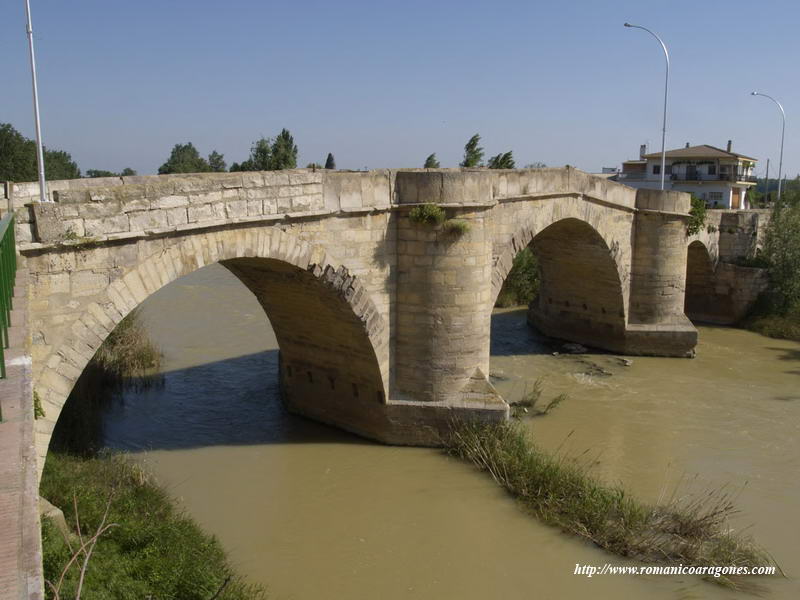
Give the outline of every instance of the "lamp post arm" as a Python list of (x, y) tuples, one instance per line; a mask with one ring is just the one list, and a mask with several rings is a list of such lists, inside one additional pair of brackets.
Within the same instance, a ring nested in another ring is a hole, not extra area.
[(665, 190), (665, 140), (667, 116), (667, 103), (669, 78), (670, 62), (668, 50), (662, 39), (655, 33), (646, 27), (625, 23), (625, 27), (641, 29), (649, 33), (659, 42), (664, 54), (666, 63), (664, 97), (663, 116), (662, 129), (662, 137), (661, 180), (661, 190)]

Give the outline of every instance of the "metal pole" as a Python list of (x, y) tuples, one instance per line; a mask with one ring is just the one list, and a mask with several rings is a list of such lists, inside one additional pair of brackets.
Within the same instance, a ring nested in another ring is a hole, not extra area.
[(646, 31), (656, 38), (660, 44), (664, 53), (666, 61), (665, 87), (664, 94), (664, 104), (663, 113), (662, 134), (661, 187), (662, 192), (665, 188), (665, 137), (666, 131), (667, 109), (668, 85), (670, 64), (668, 51), (666, 46), (660, 37), (652, 31), (645, 27), (631, 24), (626, 22), (623, 26), (630, 28), (638, 28)]
[(768, 98), (776, 104), (780, 110), (782, 115), (782, 124), (781, 143), (779, 163), (778, 184), (777, 204), (780, 206), (782, 190), (782, 164), (784, 144), (785, 129), (786, 115), (781, 103), (769, 95), (754, 91), (750, 95), (757, 96), (762, 96)]
[(40, 190), (40, 202), (47, 202), (44, 159), (41, 132), (38, 92), (35, 57), (33, 39), (33, 35), (29, 0), (25, 0), (26, 16), (26, 27), (29, 49), (29, 55), (31, 68), (36, 139), (38, 171)]
[(765, 180), (766, 178), (765, 195), (765, 207), (769, 202), (769, 170), (770, 160), (768, 157), (766, 165), (766, 175)]

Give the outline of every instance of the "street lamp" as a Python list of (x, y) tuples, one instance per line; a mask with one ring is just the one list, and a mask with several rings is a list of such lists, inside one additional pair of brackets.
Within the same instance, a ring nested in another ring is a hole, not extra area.
[[(754, 91), (750, 95), (757, 96), (762, 96), (768, 98), (777, 105), (781, 112), (782, 116), (782, 122), (781, 145), (779, 163), (778, 186), (777, 204), (780, 206), (782, 187), (782, 163), (784, 143), (785, 125), (786, 116), (782, 105), (775, 99), (769, 95)], [(767, 199), (769, 196), (769, 182), (767, 182)]]
[(646, 31), (656, 38), (660, 44), (664, 53), (666, 61), (666, 69), (663, 113), (662, 136), (661, 183), (661, 189), (663, 192), (665, 185), (665, 137), (666, 129), (667, 107), (667, 98), (669, 75), (669, 54), (666, 46), (659, 36), (652, 31), (642, 26), (634, 25), (626, 22), (623, 26), (630, 28), (638, 28)]
[(40, 191), (40, 202), (47, 202), (43, 149), (41, 137), (41, 131), (39, 109), (38, 93), (35, 58), (33, 40), (33, 35), (29, 0), (26, 0), (25, 4), (26, 12), (26, 30), (29, 48), (29, 56), (31, 68), (34, 110), (37, 154), (38, 171)]

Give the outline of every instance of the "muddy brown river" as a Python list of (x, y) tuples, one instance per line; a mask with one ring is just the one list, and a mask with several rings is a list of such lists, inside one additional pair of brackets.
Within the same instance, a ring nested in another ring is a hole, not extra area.
[[(129, 392), (111, 405), (104, 419), (106, 445), (133, 452), (204, 528), (219, 538), (238, 570), (250, 581), (264, 583), (278, 599), (527, 599), (580, 598), (705, 599), (748, 597), (690, 576), (575, 576), (575, 565), (632, 564), (529, 518), (485, 475), (432, 449), (385, 447), (284, 413), (277, 391), (277, 343), (256, 299), (223, 266), (211, 265), (166, 287), (143, 303), (142, 314), (152, 337), (165, 353), (163, 386)], [(492, 325), (492, 376), (505, 398), (515, 400), (539, 377), (544, 377), (544, 400), (565, 392), (568, 398), (548, 415), (524, 420), (541, 446), (592, 464), (594, 473), (650, 502), (669, 494), (699, 493), (722, 485), (736, 491), (740, 510), (731, 525), (749, 531), (781, 564), (789, 578), (761, 578), (766, 598), (800, 599), (800, 344), (774, 340), (736, 329), (701, 327), (697, 359), (633, 358), (630, 367), (611, 354), (560, 355), (526, 326), (524, 310), (506, 310), (495, 313)]]

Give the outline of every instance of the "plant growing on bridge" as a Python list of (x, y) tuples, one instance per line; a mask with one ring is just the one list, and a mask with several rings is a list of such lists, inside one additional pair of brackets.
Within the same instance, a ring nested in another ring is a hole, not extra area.
[(693, 194), (691, 197), (691, 207), (688, 215), (690, 215), (687, 226), (687, 235), (690, 236), (694, 235), (700, 232), (705, 225), (706, 215), (706, 202)]
[(447, 219), (443, 225), (443, 230), (450, 234), (460, 236), (465, 234), (472, 228), (468, 221), (461, 219)]
[(467, 168), (481, 166), (484, 154), (483, 148), (479, 146), (480, 142), (480, 135), (476, 133), (468, 141), (464, 149), (464, 157), (459, 166)]
[(430, 203), (426, 203), (412, 208), (409, 213), (410, 222), (432, 226), (440, 225), (445, 221), (446, 215), (445, 210), (437, 205)]

